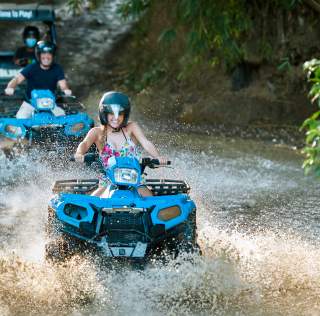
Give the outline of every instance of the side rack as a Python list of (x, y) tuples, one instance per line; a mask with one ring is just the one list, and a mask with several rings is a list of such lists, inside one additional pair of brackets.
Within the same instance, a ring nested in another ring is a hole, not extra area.
[(11, 97), (5, 96), (1, 96), (0, 99), (0, 119), (1, 117), (6, 118), (15, 118), (15, 116), (19, 109), (23, 101), (23, 97), (21, 96), (9, 96)]
[(79, 194), (84, 194), (92, 191), (98, 187), (98, 184), (99, 180), (97, 179), (74, 179), (70, 180), (59, 180), (55, 182), (53, 187), (52, 192), (56, 194), (61, 192)]
[(69, 97), (58, 97), (56, 102), (58, 106), (63, 108), (66, 112), (66, 114), (75, 114), (79, 112), (85, 112), (85, 108), (83, 104), (80, 102), (76, 100), (68, 98)]
[(146, 179), (146, 183), (147, 187), (149, 187), (155, 196), (168, 195), (174, 195), (182, 193), (189, 193), (190, 189), (190, 186), (184, 181), (179, 180), (161, 179)]

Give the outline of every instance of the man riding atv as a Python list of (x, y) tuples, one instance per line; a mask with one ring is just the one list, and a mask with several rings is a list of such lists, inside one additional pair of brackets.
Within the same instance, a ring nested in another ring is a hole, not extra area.
[[(0, 22), (22, 22), (29, 26), (36, 25), (41, 31), (40, 38), (36, 29), (30, 27), (26, 28), (23, 37), (27, 46), (31, 47), (42, 37), (45, 41), (38, 42), (34, 50), (36, 62), (30, 64), (22, 70), (14, 56), (18, 57), (18, 52), (14, 52), (17, 46), (14, 41), (4, 41), (5, 36), (13, 36), (15, 27), (11, 32), (1, 32), (0, 63), (0, 149), (10, 154), (14, 147), (23, 148), (32, 148), (35, 144), (53, 150), (59, 148), (63, 149), (77, 144), (94, 124), (93, 120), (87, 115), (85, 107), (71, 92), (66, 81), (63, 70), (56, 62), (55, 55), (57, 43), (57, 36), (55, 26), (55, 13), (52, 5), (45, 5), (38, 3), (26, 3), (22, 4), (6, 3), (0, 3)], [(58, 86), (64, 93), (55, 93)], [(40, 22), (45, 25), (40, 26)]]
[(19, 66), (24, 67), (29, 64), (36, 62), (35, 49), (37, 43), (40, 39), (40, 32), (38, 28), (34, 26), (25, 26), (22, 36), (25, 46), (20, 47), (17, 49), (13, 58), (14, 59), (14, 63)]
[[(25, 119), (31, 117), (34, 111), (34, 107), (29, 102), (32, 90), (38, 89), (49, 90), (55, 93), (57, 86), (68, 96), (72, 95), (72, 92), (69, 88), (62, 67), (58, 64), (54, 62), (54, 59), (56, 47), (52, 42), (41, 41), (37, 43), (35, 51), (37, 62), (26, 67), (9, 82), (5, 90), (5, 94), (9, 96), (13, 95), (16, 87), (24, 81), (27, 80), (27, 101), (24, 101), (16, 115), (17, 118)], [(58, 106), (54, 108), (53, 113), (56, 116), (60, 116), (65, 114), (64, 110)]]

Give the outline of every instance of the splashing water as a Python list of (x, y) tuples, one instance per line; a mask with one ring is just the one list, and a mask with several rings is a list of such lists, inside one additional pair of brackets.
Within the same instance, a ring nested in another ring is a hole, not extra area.
[(142, 271), (127, 269), (122, 271), (106, 269), (91, 258), (76, 257), (60, 266), (53, 267), (45, 263), (43, 257), (45, 240), (44, 229), (46, 218), (46, 208), (53, 182), (58, 179), (66, 178), (93, 177), (89, 171), (64, 162), (62, 168), (53, 160), (48, 161), (39, 155), (31, 162), (30, 156), (22, 156), (13, 162), (1, 157), (0, 162), (0, 281), (0, 315), (13, 315), (43, 314), (50, 315), (155, 315), (207, 315), (320, 315), (320, 307), (318, 301), (320, 285), (320, 261), (318, 218), (317, 212), (320, 208), (317, 196), (319, 185), (314, 179), (304, 178), (300, 169), (298, 156), (286, 149), (276, 148), (257, 143), (239, 142), (232, 147), (225, 146), (223, 139), (180, 134), (178, 139), (173, 139), (163, 150), (174, 162), (175, 169), (163, 169), (150, 172), (150, 176), (160, 176), (185, 179), (191, 184), (193, 197), (198, 207), (198, 234), (203, 256), (180, 257), (163, 265), (155, 262)]

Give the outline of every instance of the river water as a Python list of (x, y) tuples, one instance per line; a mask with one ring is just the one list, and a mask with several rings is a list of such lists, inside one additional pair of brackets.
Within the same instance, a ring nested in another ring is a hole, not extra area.
[[(302, 157), (293, 149), (270, 143), (212, 136), (208, 133), (198, 134), (187, 133), (177, 128), (173, 130), (156, 123), (150, 124), (142, 118), (148, 135), (173, 162), (174, 169), (164, 168), (149, 173), (153, 176), (184, 179), (192, 186), (191, 195), (197, 205), (198, 210), (197, 217), (199, 240), (203, 255), (190, 261), (183, 257), (169, 261), (165, 266), (155, 262), (142, 271), (109, 269), (100, 266), (91, 258), (78, 257), (58, 267), (52, 267), (44, 261), (46, 210), (53, 182), (58, 179), (92, 177), (90, 171), (59, 158), (56, 153), (49, 154), (35, 151), (11, 161), (0, 155), (0, 315), (164, 315), (320, 315), (320, 247), (319, 220), (320, 202), (318, 196), (320, 182), (312, 177), (305, 177), (301, 169)], [(119, 30), (120, 24), (114, 21), (111, 8), (108, 12), (112, 27), (106, 30), (100, 20), (101, 14), (89, 22), (97, 28), (87, 36), (85, 27), (66, 34), (68, 45), (78, 45), (78, 38), (98, 44), (93, 37), (106, 36), (112, 42)], [(77, 69), (82, 51), (73, 52), (70, 46), (69, 74), (74, 77), (82, 68)], [(103, 54), (94, 46), (89, 49), (97, 52), (96, 58)], [(127, 26), (123, 24), (123, 31), (127, 30)]]
[(202, 257), (194, 257), (193, 263), (182, 257), (165, 265), (154, 263), (141, 272), (128, 268), (121, 271), (103, 268), (89, 258), (75, 258), (61, 266), (55, 268), (45, 263), (44, 258), (46, 207), (53, 181), (60, 178), (91, 177), (90, 171), (47, 155), (31, 153), (12, 162), (1, 156), (0, 163), (0, 315), (52, 314), (57, 315), (141, 315), (185, 314), (196, 315), (319, 315), (320, 269), (319, 203), (318, 194), (320, 184), (316, 179), (304, 177), (301, 167), (301, 156), (292, 149), (255, 141), (242, 140), (179, 132), (164, 133), (148, 133), (151, 138), (173, 162), (174, 169), (161, 169), (151, 172), (151, 176), (178, 178), (187, 180), (193, 189), (191, 195), (198, 207), (197, 215), (199, 240), (203, 253)]

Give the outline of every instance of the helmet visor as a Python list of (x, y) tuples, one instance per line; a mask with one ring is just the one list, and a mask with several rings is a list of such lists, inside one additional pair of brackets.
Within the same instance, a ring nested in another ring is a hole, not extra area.
[(116, 119), (118, 118), (120, 113), (124, 111), (124, 109), (122, 105), (118, 104), (102, 104), (104, 111), (105, 112), (110, 113), (114, 115)]

